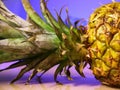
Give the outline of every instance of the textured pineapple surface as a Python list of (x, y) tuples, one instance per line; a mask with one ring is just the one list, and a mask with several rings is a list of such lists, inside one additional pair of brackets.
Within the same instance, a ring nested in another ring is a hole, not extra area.
[[(2, 24), (0, 26), (2, 29), (0, 29), (1, 32), (0, 37), (0, 63), (4, 63), (9, 61), (11, 62), (15, 60), (16, 62), (4, 69), (0, 69), (0, 72), (21, 66), (26, 66), (21, 69), (16, 78), (10, 82), (13, 83), (20, 79), (26, 73), (29, 71), (32, 71), (29, 77), (26, 82), (27, 85), (38, 73), (42, 73), (39, 77), (39, 83), (41, 80), (41, 76), (54, 66), (59, 66), (55, 69), (54, 76), (54, 82), (61, 84), (57, 79), (57, 75), (62, 75), (62, 71), (70, 81), (72, 79), (70, 69), (73, 65), (75, 70), (80, 76), (85, 77), (84, 73), (83, 71), (87, 64), (89, 63), (94, 74), (96, 78), (105, 84), (112, 86), (120, 87), (120, 2), (114, 2), (100, 7), (95, 10), (93, 14), (91, 14), (88, 25), (88, 30), (82, 25), (78, 27), (79, 20), (74, 23), (74, 26), (70, 21), (69, 16), (67, 16), (67, 26), (61, 18), (61, 14), (62, 8), (59, 14), (56, 11), (57, 20), (52, 16), (47, 7), (47, 2), (44, 0), (40, 0), (40, 5), (42, 14), (45, 20), (38, 15), (32, 7), (29, 0), (22, 0), (22, 3), (26, 12), (28, 15), (28, 20), (23, 20), (15, 15), (5, 8), (4, 4), (0, 0), (0, 20)], [(3, 30), (8, 31), (3, 33)], [(68, 11), (66, 10), (66, 11), (68, 15)]]
[(108, 4), (104, 5), (99, 8), (96, 9), (93, 14), (91, 14), (89, 21), (88, 30), (88, 34), (89, 36), (88, 41), (90, 45), (89, 49), (90, 55), (91, 59), (92, 57), (92, 62), (91, 67), (96, 78), (100, 80), (103, 84), (107, 84), (108, 85), (120, 87), (120, 2), (115, 2)]

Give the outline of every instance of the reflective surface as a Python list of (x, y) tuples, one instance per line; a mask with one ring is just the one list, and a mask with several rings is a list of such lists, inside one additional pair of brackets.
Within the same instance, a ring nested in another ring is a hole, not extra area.
[[(64, 75), (64, 72), (62, 76), (58, 76), (58, 80), (62, 83), (63, 83), (63, 85), (59, 85), (54, 82), (53, 78), (53, 74), (56, 68), (55, 66), (54, 68), (53, 68), (46, 73), (42, 77), (42, 81), (41, 79), (42, 83), (41, 84), (37, 82), (38, 77), (37, 76), (33, 79), (31, 81), (29, 85), (25, 85), (25, 82), (26, 80), (29, 76), (31, 72), (26, 73), (20, 80), (13, 84), (9, 84), (12, 79), (17, 75), (21, 68), (14, 69), (10, 70), (6, 70), (6, 71), (0, 73), (0, 90), (23, 90), (21, 89), (26, 90), (120, 90), (120, 89), (116, 88), (112, 88), (104, 85), (100, 85), (102, 84), (97, 80), (94, 77), (92, 73), (88, 68), (88, 66), (84, 71), (84, 72), (86, 76), (86, 78), (84, 78), (80, 77), (76, 71), (75, 72), (74, 67), (70, 69), (71, 71), (71, 75), (73, 79), (74, 80), (69, 81)], [(2, 68), (4, 64), (2, 65), (0, 65), (1, 66), (0, 68)], [(39, 77), (39, 74), (38, 75)]]

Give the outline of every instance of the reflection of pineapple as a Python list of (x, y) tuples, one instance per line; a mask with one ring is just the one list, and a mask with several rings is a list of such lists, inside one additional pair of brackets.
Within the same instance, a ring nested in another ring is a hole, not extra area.
[(99, 79), (102, 83), (111, 85), (115, 85), (120, 86), (120, 4), (119, 2), (115, 2), (113, 3), (104, 5), (97, 9), (95, 11), (91, 16), (89, 21), (88, 28), (88, 34), (89, 36), (88, 41), (90, 45), (89, 49), (90, 53), (90, 58), (92, 59), (91, 68), (97, 79)]
[[(79, 27), (73, 27), (70, 22), (69, 17), (67, 17), (68, 23), (72, 26), (68, 27), (67, 27), (62, 20), (59, 14), (57, 12), (58, 20), (57, 22), (52, 16), (48, 10), (44, 1), (45, 0), (41, 0), (41, 10), (43, 14), (45, 22), (41, 19), (35, 12), (31, 7), (29, 1), (30, 0), (22, 0), (22, 2), (27, 13), (29, 17), (29, 21), (30, 25), (27, 31), (25, 25), (18, 25), (21, 23), (16, 23), (11, 20), (2, 17), (1, 20), (8, 24), (5, 26), (9, 25), (9, 28), (13, 29), (14, 33), (14, 34), (11, 35), (11, 31), (7, 29), (10, 32), (5, 32), (9, 35), (5, 36), (7, 34), (3, 33), (0, 36), (0, 46), (4, 47), (0, 49), (0, 54), (1, 52), (0, 59), (0, 63), (1, 63), (14, 60), (19, 61), (7, 68), (0, 71), (2, 71), (7, 69), (14, 68), (20, 66), (26, 65), (12, 82), (12, 83), (16, 81), (22, 77), (24, 73), (29, 72), (27, 71), (33, 70), (32, 74), (31, 75), (28, 80), (28, 82), (39, 72), (43, 72), (43, 74), (48, 70), (53, 67), (53, 66), (58, 65), (58, 66), (55, 72), (54, 77), (55, 81), (58, 82), (56, 79), (58, 74), (62, 74), (61, 73), (63, 70), (69, 79), (71, 79), (70, 74), (70, 70), (69, 72), (70, 67), (75, 66), (76, 71), (82, 76), (84, 77), (84, 75), (82, 71), (88, 62), (90, 64), (94, 74), (95, 74), (96, 78), (103, 82), (105, 84), (120, 86), (120, 70), (119, 66), (120, 56), (120, 17), (119, 18), (120, 10), (120, 3), (114, 3), (105, 5), (99, 8), (91, 15), (88, 26), (88, 30), (86, 34), (85, 27), (81, 26), (78, 28)], [(75, 26), (78, 24), (78, 21), (75, 21)], [(7, 55), (10, 58), (3, 58)], [(13, 18), (15, 17), (12, 14)], [(22, 31), (20, 30), (23, 29)], [(26, 54), (25, 52), (26, 49)], [(12, 52), (12, 57), (11, 55)]]

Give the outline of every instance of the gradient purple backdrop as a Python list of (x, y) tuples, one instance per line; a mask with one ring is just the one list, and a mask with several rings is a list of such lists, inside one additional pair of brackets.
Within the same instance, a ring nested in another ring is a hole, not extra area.
[[(52, 14), (56, 17), (56, 15), (54, 9), (56, 9), (59, 13), (59, 11), (61, 8), (61, 7), (65, 6), (64, 11), (63, 9), (62, 16), (62, 17), (64, 21), (66, 17), (65, 8), (68, 7), (69, 13), (69, 14), (73, 20), (75, 19), (86, 18), (84, 19), (88, 20), (89, 16), (94, 10), (96, 8), (103, 4), (109, 3), (113, 0), (49, 0), (48, 5), (48, 7)], [(3, 0), (6, 5), (11, 11), (20, 16), (23, 18), (27, 17), (26, 16), (26, 14), (22, 6), (21, 1), (22, 0)], [(40, 15), (41, 15), (40, 8), (39, 4), (40, 0), (30, 0), (33, 7), (38, 13)], [(120, 2), (120, 0), (115, 0), (119, 2)]]

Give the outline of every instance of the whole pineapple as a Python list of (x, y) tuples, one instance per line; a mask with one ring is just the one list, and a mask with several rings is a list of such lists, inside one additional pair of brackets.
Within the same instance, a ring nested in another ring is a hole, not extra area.
[[(21, 66), (25, 66), (20, 72), (18, 75), (11, 83), (13, 83), (21, 78), (24, 74), (25, 73), (31, 70), (33, 70), (32, 74), (30, 76), (27, 81), (28, 83), (39, 71), (43, 74), (51, 68), (56, 65), (58, 65), (54, 75), (54, 80), (58, 83), (56, 79), (58, 74), (62, 74), (61, 73), (63, 70), (70, 81), (71, 77), (69, 69), (74, 65), (76, 70), (81, 76), (85, 77), (83, 72), (82, 72), (85, 66), (89, 63), (93, 72), (97, 79), (101, 81), (102, 83), (110, 85), (119, 87), (120, 85), (120, 65), (119, 67), (120, 55), (120, 4), (119, 2), (115, 2), (110, 4), (105, 5), (99, 8), (91, 15), (88, 26), (88, 30), (83, 26), (77, 27), (79, 20), (75, 22), (75, 25), (72, 25), (70, 21), (69, 16), (67, 16), (67, 20), (69, 25), (68, 27), (62, 20), (60, 16), (61, 11), (60, 14), (56, 13), (58, 17), (56, 21), (47, 8), (45, 0), (41, 0), (41, 10), (44, 17), (44, 20), (33, 10), (29, 2), (29, 0), (22, 0), (23, 5), (28, 15), (28, 21), (22, 20), (15, 15), (11, 14), (3, 5), (3, 8), (0, 0), (1, 7), (0, 10), (2, 9), (0, 16), (1, 22), (3, 24), (0, 24), (2, 28), (0, 31), (2, 32), (0, 35), (0, 63), (2, 63), (16, 61), (18, 61), (4, 69), (0, 70), (1, 71)], [(67, 9), (66, 12), (68, 13)], [(8, 17), (3, 17), (6, 16)]]
[(115, 2), (108, 4), (104, 5), (99, 8), (96, 9), (93, 14), (91, 14), (88, 25), (88, 32), (87, 32), (89, 37), (88, 38), (88, 42), (90, 46), (89, 48), (90, 58), (92, 59), (91, 64), (91, 69), (92, 69), (94, 74), (96, 78), (102, 82), (103, 84), (107, 84), (107, 85), (120, 87), (120, 2)]

